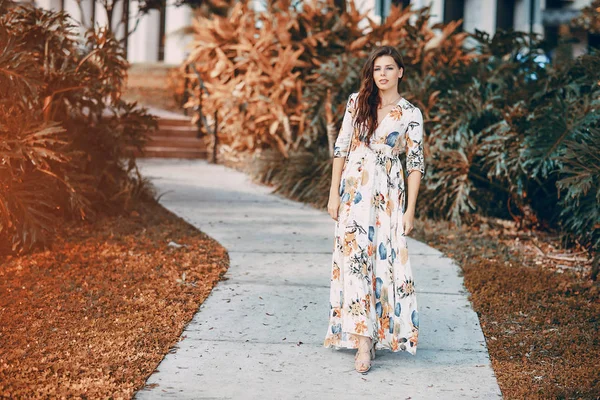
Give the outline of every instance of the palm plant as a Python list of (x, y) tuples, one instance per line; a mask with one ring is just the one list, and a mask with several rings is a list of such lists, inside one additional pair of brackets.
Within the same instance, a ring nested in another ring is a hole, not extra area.
[(525, 114), (523, 99), (530, 97), (538, 88), (542, 79), (531, 80), (532, 73), (541, 78), (546, 72), (533, 61), (541, 47), (541, 42), (534, 42), (538, 47), (527, 47), (529, 40), (525, 34), (500, 32), (493, 37), (477, 31), (473, 38), (478, 43), (476, 55), (471, 63), (456, 71), (450, 87), (440, 91), (438, 104), (432, 111), (438, 120), (430, 134), (431, 172), (424, 196), (432, 199), (428, 212), (435, 216), (441, 216), (459, 223), (473, 212), (487, 213), (492, 212), (508, 218), (516, 212), (521, 216), (528, 215), (522, 194), (527, 183), (525, 171), (515, 157), (519, 156), (523, 139), (520, 129)]
[(540, 225), (562, 228), (566, 233), (593, 248), (598, 249), (599, 196), (596, 182), (600, 181), (597, 138), (598, 122), (598, 87), (600, 66), (598, 54), (583, 55), (573, 63), (556, 67), (538, 66), (534, 58), (546, 50), (542, 41), (528, 40), (525, 34), (501, 32), (493, 38), (482, 34), (474, 36), (480, 43), (480, 53), (486, 56), (475, 61), (463, 72), (471, 77), (449, 91), (441, 93), (434, 113), (439, 120), (432, 131), (430, 173), (424, 196), (430, 198), (428, 213), (452, 219), (458, 224), (474, 212), (516, 219), (522, 227)]
[(596, 52), (579, 58), (572, 64), (563, 67), (549, 80), (544, 90), (537, 98), (536, 114), (532, 119), (530, 126), (530, 136), (525, 144), (524, 164), (534, 177), (552, 182), (558, 207), (553, 209), (549, 217), (558, 221), (569, 232), (583, 243), (590, 244), (597, 250), (600, 246), (600, 153), (600, 53)]
[(73, 26), (65, 13), (46, 11), (29, 6), (10, 6), (2, 2), (0, 22), (0, 168), (0, 250), (2, 254), (25, 251), (49, 244), (53, 233), (64, 218), (91, 219), (97, 211), (117, 206), (121, 209), (134, 193), (143, 195), (146, 184), (135, 172), (135, 159), (126, 149), (129, 145), (142, 147), (145, 131), (155, 125), (154, 119), (141, 110), (119, 99), (128, 66), (122, 49), (108, 31), (88, 32), (86, 43), (80, 43), (73, 34)]

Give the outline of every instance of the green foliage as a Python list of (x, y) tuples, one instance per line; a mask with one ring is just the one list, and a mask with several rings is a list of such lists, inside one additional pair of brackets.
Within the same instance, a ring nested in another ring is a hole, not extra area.
[(99, 211), (112, 208), (123, 209), (133, 196), (145, 195), (147, 182), (140, 177), (132, 154), (126, 150), (127, 146), (143, 146), (146, 131), (156, 125), (152, 116), (119, 99), (128, 65), (121, 47), (107, 31), (87, 32), (85, 43), (81, 43), (73, 34), (72, 26), (67, 15), (24, 6), (7, 8), (0, 18), (0, 159), (0, 249), (1, 253), (26, 251), (38, 246), (45, 246), (60, 223), (68, 218), (90, 219)]
[[(439, 87), (440, 95), (431, 113), (437, 121), (429, 130), (430, 144), (429, 176), (423, 197), (429, 198), (427, 212), (433, 216), (443, 217), (459, 223), (472, 212), (499, 213), (509, 217), (511, 210), (498, 209), (498, 205), (513, 203), (522, 213), (524, 209), (519, 193), (523, 193), (523, 185), (527, 185), (527, 177), (518, 161), (523, 138), (519, 132), (519, 127), (527, 113), (522, 99), (531, 97), (542, 80), (539, 78), (546, 72), (531, 61), (539, 51), (525, 53), (526, 35), (516, 32), (506, 33), (500, 32), (492, 38), (482, 32), (477, 32), (472, 38), (477, 41), (477, 57), (455, 73), (455, 77), (449, 86)], [(538, 79), (530, 80), (534, 73)]]
[(567, 134), (560, 135), (552, 134), (555, 140), (545, 146), (550, 159), (554, 161), (557, 178), (556, 185), (561, 196), (559, 217), (563, 225), (573, 236), (585, 243), (592, 243), (595, 249), (600, 248), (600, 53), (580, 57), (574, 64), (559, 75), (558, 82), (564, 83), (564, 90), (556, 90), (555, 96), (572, 99), (568, 108), (559, 110), (563, 113), (563, 119), (567, 121)]
[(471, 78), (441, 92), (433, 114), (440, 121), (431, 128), (430, 171), (424, 194), (427, 212), (460, 223), (473, 212), (513, 218), (526, 226), (541, 225), (562, 228), (572, 237), (595, 248), (599, 245), (598, 224), (600, 220), (598, 184), (600, 180), (598, 156), (600, 149), (597, 136), (600, 120), (598, 109), (600, 70), (599, 54), (584, 55), (571, 64), (543, 68), (534, 62), (535, 56), (544, 52), (544, 43), (533, 39), (528, 45), (524, 34), (499, 32), (494, 38), (479, 33), (473, 37), (479, 41), (480, 56), (463, 72)]

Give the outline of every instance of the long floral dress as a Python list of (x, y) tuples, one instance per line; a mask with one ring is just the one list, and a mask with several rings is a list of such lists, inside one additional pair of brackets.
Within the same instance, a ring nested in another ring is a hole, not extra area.
[(342, 126), (334, 147), (334, 157), (346, 157), (339, 190), (341, 201), (336, 227), (332, 262), (329, 325), (324, 342), (324, 347), (345, 348), (358, 348), (358, 335), (371, 337), (376, 342), (376, 349), (388, 349), (392, 351), (406, 351), (414, 355), (418, 344), (419, 321), (415, 288), (403, 225), (404, 200), (406, 194), (403, 169), (399, 157), (401, 151), (406, 151), (407, 173), (417, 170), (424, 174), (423, 137), (423, 120), (421, 111), (402, 97), (396, 105), (383, 119), (374, 133), (368, 146), (360, 138), (360, 132), (354, 125), (355, 107), (358, 93), (353, 93), (348, 100)]

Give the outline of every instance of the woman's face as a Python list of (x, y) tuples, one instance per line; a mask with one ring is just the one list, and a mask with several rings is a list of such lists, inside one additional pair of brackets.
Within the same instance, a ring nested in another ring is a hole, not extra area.
[(373, 78), (377, 87), (382, 91), (394, 88), (397, 88), (398, 80), (403, 76), (403, 69), (399, 68), (394, 59), (391, 56), (385, 55), (374, 59)]

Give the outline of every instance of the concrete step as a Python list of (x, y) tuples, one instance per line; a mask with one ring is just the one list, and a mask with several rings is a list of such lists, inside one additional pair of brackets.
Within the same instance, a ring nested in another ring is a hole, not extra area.
[(173, 125), (172, 127), (161, 127), (156, 131), (150, 133), (149, 136), (152, 137), (156, 136), (167, 137), (182, 137), (193, 138), (197, 137), (198, 132), (196, 128), (192, 126), (193, 127), (186, 127), (182, 126), (178, 127)]
[(187, 118), (183, 117), (181, 118), (159, 118), (158, 122), (159, 128), (159, 129), (163, 127), (185, 127), (196, 128), (195, 124), (192, 124), (191, 119), (192, 118)]
[(181, 136), (179, 137), (175, 136), (151, 135), (145, 147), (168, 147), (181, 148), (206, 149), (206, 144), (203, 138), (199, 139), (195, 137), (187, 137)]
[(143, 158), (148, 158), (152, 157), (161, 158), (174, 158), (197, 159), (208, 159), (208, 151), (205, 149), (199, 149), (180, 147), (169, 147), (151, 146), (147, 146), (144, 150), (144, 154), (140, 154), (136, 152), (136, 157)]
[(158, 130), (148, 133), (148, 139), (143, 153), (131, 148), (130, 149), (138, 158), (148, 158), (152, 157), (163, 158), (208, 159), (208, 152), (205, 137), (197, 138), (198, 132), (197, 126), (191, 124), (191, 118), (184, 117), (168, 111), (158, 109), (154, 109), (150, 111), (158, 117)]
[(160, 63), (132, 63), (128, 71), (127, 87), (137, 87), (157, 89), (163, 89), (167, 87), (169, 83), (169, 75), (171, 71), (176, 70), (179, 66)]

